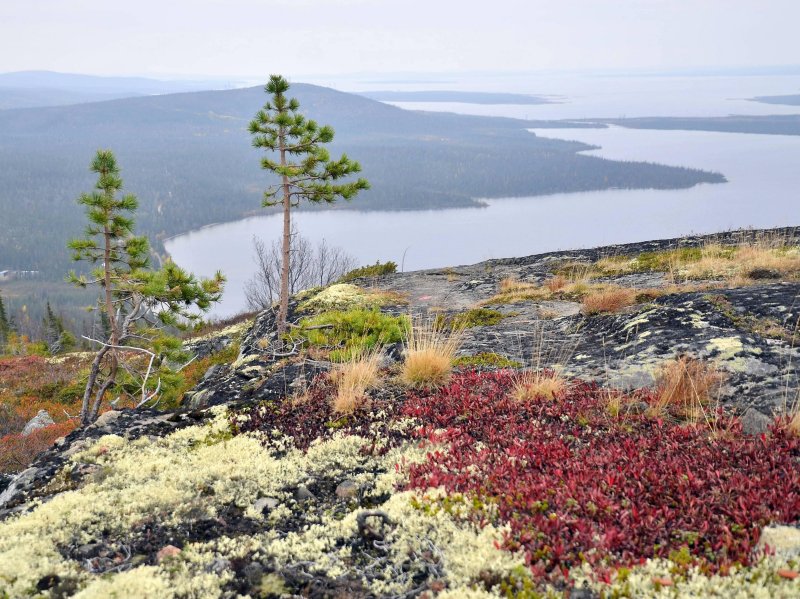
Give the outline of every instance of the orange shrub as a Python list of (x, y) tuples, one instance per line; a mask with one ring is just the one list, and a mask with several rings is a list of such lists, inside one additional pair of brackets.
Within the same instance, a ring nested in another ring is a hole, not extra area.
[(35, 459), (37, 455), (51, 446), (55, 440), (72, 432), (77, 425), (77, 420), (68, 420), (35, 431), (26, 437), (19, 434), (10, 434), (0, 437), (0, 472), (8, 473), (19, 471), (27, 467)]

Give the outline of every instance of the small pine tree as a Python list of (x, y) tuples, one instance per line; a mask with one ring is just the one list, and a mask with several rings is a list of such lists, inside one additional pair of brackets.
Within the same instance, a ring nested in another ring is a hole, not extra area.
[(332, 160), (327, 150), (323, 146), (333, 140), (334, 132), (330, 126), (318, 126), (315, 121), (306, 119), (299, 111), (299, 101), (294, 98), (288, 99), (285, 94), (290, 87), (288, 81), (280, 75), (272, 75), (264, 91), (272, 96), (250, 123), (249, 129), (253, 137), (253, 146), (267, 150), (270, 154), (261, 160), (262, 168), (278, 175), (282, 182), (278, 185), (270, 186), (264, 193), (264, 206), (283, 205), (282, 261), (279, 309), (277, 323), (280, 340), (285, 331), (288, 311), (291, 222), (290, 211), (292, 207), (297, 207), (302, 199), (315, 203), (333, 203), (339, 198), (350, 200), (360, 191), (369, 188), (369, 183), (363, 178), (343, 183), (335, 183), (345, 177), (360, 172), (360, 165), (343, 154), (339, 160)]
[(9, 334), (11, 331), (11, 324), (8, 318), (2, 296), (0, 293), (0, 352), (4, 352), (8, 339)]
[(46, 303), (46, 308), (45, 315), (43, 319), (43, 332), (44, 340), (48, 347), (48, 351), (52, 354), (56, 354), (64, 349), (61, 344), (62, 336), (65, 332), (65, 330), (62, 319), (53, 312), (49, 299)]
[[(81, 423), (86, 426), (95, 420), (106, 393), (116, 384), (119, 367), (123, 367), (132, 379), (141, 381), (139, 406), (157, 396), (162, 384), (157, 372), (153, 375), (153, 367), (159, 368), (178, 355), (181, 344), (164, 333), (167, 326), (181, 327), (200, 318), (198, 311), (205, 312), (220, 298), (224, 279), (219, 272), (211, 279), (198, 280), (169, 261), (159, 271), (149, 269), (149, 244), (146, 238), (133, 235), (133, 214), (139, 204), (133, 195), (117, 196), (123, 185), (114, 155), (109, 149), (97, 152), (90, 169), (99, 176), (94, 193), (81, 195), (78, 202), (86, 207), (89, 222), (85, 238), (70, 241), (74, 261), (85, 260), (96, 265), (91, 278), (71, 272), (67, 280), (81, 287), (97, 283), (103, 292), (98, 302), (98, 307), (108, 324), (109, 332), (106, 339), (90, 339), (101, 346), (92, 364), (85, 389), (81, 411)], [(149, 364), (145, 372), (122, 359), (128, 353), (149, 355)], [(147, 387), (155, 382), (155, 389)]]

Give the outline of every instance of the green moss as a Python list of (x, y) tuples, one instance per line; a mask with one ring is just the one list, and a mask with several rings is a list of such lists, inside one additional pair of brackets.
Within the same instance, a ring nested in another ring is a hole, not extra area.
[(472, 328), (482, 326), (493, 326), (513, 314), (505, 314), (496, 310), (484, 308), (475, 308), (450, 316), (437, 315), (437, 325), (451, 329), (459, 329)]
[(341, 277), (338, 282), (343, 283), (349, 282), (364, 277), (376, 277), (396, 273), (397, 271), (397, 265), (394, 261), (389, 261), (383, 264), (378, 261), (373, 265), (365, 266), (352, 270)]
[(521, 363), (510, 359), (494, 352), (484, 352), (475, 355), (465, 356), (460, 356), (453, 361), (453, 366), (464, 367), (483, 367), (506, 368), (518, 368), (523, 367)]
[(374, 348), (375, 346), (399, 342), (404, 338), (408, 325), (408, 318), (404, 316), (398, 317), (384, 314), (376, 310), (331, 311), (301, 320), (298, 328), (291, 331), (287, 338), (292, 342), (302, 341), (305, 347), (313, 347), (331, 350), (330, 359), (335, 362), (344, 362), (361, 352)]

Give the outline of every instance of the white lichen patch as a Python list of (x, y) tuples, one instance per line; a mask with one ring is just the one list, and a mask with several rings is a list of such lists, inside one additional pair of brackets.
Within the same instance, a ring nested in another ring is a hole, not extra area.
[(649, 560), (644, 564), (631, 569), (622, 569), (615, 574), (610, 584), (599, 582), (587, 570), (584, 575), (572, 575), (577, 586), (587, 585), (603, 597), (625, 597), (647, 599), (686, 599), (707, 598), (730, 599), (787, 599), (800, 597), (800, 578), (793, 579), (782, 576), (780, 572), (796, 572), (799, 564), (795, 561), (768, 556), (751, 567), (732, 568), (728, 575), (705, 575), (696, 568), (691, 568), (686, 573), (682, 567), (668, 560)]
[(234, 339), (240, 339), (252, 326), (255, 319), (248, 319), (243, 321), (226, 327), (220, 330), (214, 331), (205, 335), (194, 337), (187, 340), (187, 343), (194, 344), (203, 341), (208, 341), (219, 338), (226, 337)]
[[(430, 550), (440, 557), (442, 573), (450, 588), (469, 587), (483, 570), (505, 572), (521, 563), (520, 558), (496, 548), (501, 532), (491, 527), (479, 529), (444, 512), (430, 515), (412, 507), (409, 494), (395, 491), (405, 480), (408, 465), (425, 460), (432, 446), (418, 443), (390, 449), (383, 455), (364, 455), (367, 438), (341, 435), (312, 444), (306, 453), (293, 448), (288, 438), (278, 436), (230, 435), (229, 415), (223, 406), (211, 409), (213, 417), (208, 424), (185, 428), (161, 438), (143, 437), (132, 441), (116, 435), (106, 435), (70, 458), (74, 465), (88, 464), (94, 471), (80, 488), (63, 492), (25, 514), (12, 517), (0, 524), (0, 587), (10, 597), (42, 596), (35, 586), (42, 577), (54, 574), (77, 582), (81, 597), (216, 597), (233, 574), (230, 569), (213, 569), (214, 562), (246, 557), (276, 564), (313, 563), (315, 573), (334, 577), (350, 571), (353, 561), (350, 548), (359, 538), (357, 519), (360, 508), (355, 504), (344, 517), (326, 514), (297, 531), (279, 534), (268, 527), (296, 517), (307, 509), (295, 502), (289, 490), (320, 477), (351, 477), (373, 497), (391, 495), (379, 508), (387, 513), (394, 523), (387, 531), (386, 546), (388, 557), (363, 584), (375, 593), (413, 589), (411, 575), (397, 577), (403, 565)], [(100, 576), (88, 573), (78, 561), (66, 558), (60, 550), (106, 537), (124, 544), (142, 523), (153, 522), (169, 528), (217, 517), (221, 509), (232, 506), (243, 508), (245, 515), (265, 523), (262, 533), (186, 544), (181, 553), (158, 566), (141, 566)], [(266, 516), (252, 510), (259, 497), (274, 497), (281, 503)], [(403, 431), (417, 425), (413, 420), (401, 420), (392, 426)]]
[(737, 337), (719, 337), (710, 339), (707, 343), (706, 349), (711, 353), (715, 353), (717, 358), (721, 360), (734, 360), (736, 356), (744, 351), (744, 346), (741, 340)]
[(372, 308), (376, 308), (388, 303), (397, 303), (401, 299), (378, 291), (370, 291), (349, 283), (341, 283), (328, 286), (302, 302), (299, 307), (301, 311), (321, 313), (328, 311)]

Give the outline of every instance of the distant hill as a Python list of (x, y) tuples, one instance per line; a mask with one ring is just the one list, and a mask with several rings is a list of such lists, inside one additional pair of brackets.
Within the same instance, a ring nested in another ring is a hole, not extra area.
[(0, 109), (37, 107), (66, 105), (148, 95), (195, 91), (231, 86), (209, 81), (164, 81), (153, 79), (133, 77), (108, 77), (40, 71), (24, 71), (0, 74)]
[(371, 91), (358, 94), (375, 100), (393, 102), (446, 102), (480, 104), (497, 104), (536, 105), (552, 103), (552, 101), (540, 96), (521, 94), (460, 91)]
[[(267, 99), (261, 87), (150, 96), (70, 106), (0, 111), (0, 269), (38, 270), (58, 279), (71, 264), (65, 241), (82, 233), (85, 219), (75, 199), (95, 183), (87, 167), (97, 148), (112, 148), (119, 158), (126, 191), (139, 195), (138, 229), (157, 240), (212, 223), (266, 212), (261, 206), (262, 191), (270, 181), (259, 167), (260, 153), (253, 149), (246, 124)], [(617, 162), (577, 153), (590, 147), (580, 143), (535, 137), (524, 128), (549, 124), (509, 119), (407, 111), (356, 95), (298, 83), (291, 89), (307, 114), (337, 130), (333, 152), (345, 152), (360, 162), (373, 187), (351, 204), (337, 203), (336, 209), (389, 210), (425, 209), (475, 205), (474, 198), (534, 195), (612, 188), (675, 188), (725, 180), (720, 174), (643, 163)]]
[(762, 96), (752, 98), (753, 101), (770, 104), (786, 105), (795, 106), (800, 106), (800, 94), (793, 95)]

